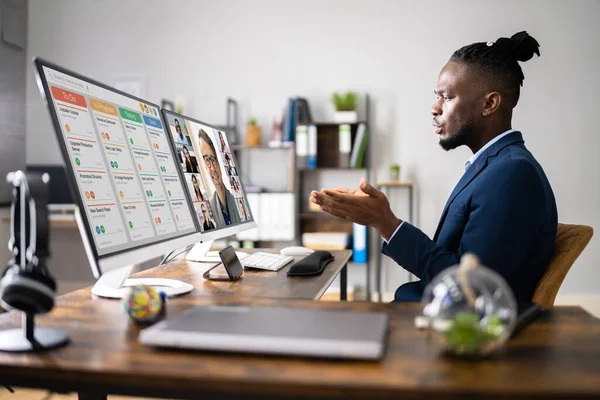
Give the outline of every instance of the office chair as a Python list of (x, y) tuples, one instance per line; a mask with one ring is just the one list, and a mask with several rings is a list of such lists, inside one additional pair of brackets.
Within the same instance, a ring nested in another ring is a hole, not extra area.
[(593, 235), (593, 228), (589, 226), (559, 223), (555, 240), (555, 246), (553, 255), (547, 268), (544, 274), (540, 280), (533, 295), (533, 302), (537, 303), (543, 308), (548, 308), (552, 307), (560, 287), (569, 270), (577, 258), (585, 248)]

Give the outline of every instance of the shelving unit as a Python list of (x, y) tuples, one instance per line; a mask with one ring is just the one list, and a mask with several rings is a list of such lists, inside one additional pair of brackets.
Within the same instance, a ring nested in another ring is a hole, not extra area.
[[(312, 122), (317, 128), (317, 156), (316, 169), (301, 169), (297, 167), (296, 152), (295, 146), (270, 147), (265, 145), (254, 147), (248, 147), (240, 144), (231, 146), (241, 170), (242, 178), (250, 176), (252, 168), (258, 168), (257, 165), (251, 165), (246, 161), (255, 153), (263, 151), (268, 154), (287, 151), (289, 159), (288, 164), (292, 171), (289, 178), (288, 193), (293, 192), (296, 197), (294, 214), (296, 221), (296, 237), (292, 244), (297, 245), (302, 245), (302, 234), (309, 232), (343, 232), (352, 235), (352, 223), (322, 212), (308, 210), (308, 197), (311, 190), (319, 190), (321, 187), (311, 187), (309, 183), (312, 180), (318, 180), (321, 174), (350, 174), (357, 171), (370, 180), (371, 173), (370, 140), (372, 134), (370, 124), (370, 103), (369, 96), (365, 95), (362, 99), (365, 119), (349, 124), (351, 128), (351, 143), (354, 143), (359, 124), (364, 123), (367, 129), (366, 149), (362, 168), (354, 168), (347, 166), (340, 166), (339, 149), (339, 127), (341, 123), (328, 121)], [(365, 289), (367, 298), (371, 298), (371, 267), (367, 260)], [(258, 241), (257, 245), (261, 246), (282, 245), (279, 241)], [(367, 254), (370, 250), (369, 245), (369, 230), (367, 230)], [(255, 184), (251, 180), (244, 180), (244, 184)], [(281, 164), (274, 164), (272, 168), (281, 168)], [(352, 241), (348, 247), (352, 249)], [(266, 193), (270, 192), (267, 187)]]
[[(310, 187), (308, 181), (312, 178), (318, 179), (319, 175), (326, 173), (347, 174), (360, 171), (365, 178), (370, 179), (371, 169), (370, 144), (370, 138), (372, 134), (370, 124), (370, 106), (369, 95), (363, 96), (365, 119), (349, 124), (351, 128), (351, 143), (354, 144), (359, 124), (364, 123), (367, 129), (367, 139), (365, 155), (362, 168), (354, 168), (346, 166), (340, 166), (339, 137), (339, 127), (342, 123), (326, 121), (313, 123), (317, 126), (317, 156), (316, 169), (297, 169), (296, 178), (297, 207), (298, 213), (297, 235), (299, 244), (301, 243), (302, 234), (310, 232), (343, 232), (352, 235), (352, 222), (335, 217), (323, 212), (308, 210), (308, 204), (310, 191), (322, 189), (318, 187)], [(371, 270), (369, 262), (369, 229), (367, 229), (367, 256), (365, 284), (365, 290), (367, 298), (371, 298)], [(352, 240), (348, 248), (352, 249)]]
[[(383, 181), (375, 183), (375, 187), (382, 191), (389, 198), (389, 190), (399, 188), (408, 190), (409, 216), (410, 220), (406, 221), (414, 224), (414, 216), (413, 193), (414, 184), (412, 180), (405, 181)], [(382, 255), (379, 251), (376, 258), (375, 289), (378, 297), (378, 301), (382, 302), (381, 276), (382, 262)], [(377, 239), (377, 243), (379, 247), (382, 245), (382, 238), (378, 234)], [(408, 276), (408, 281), (411, 282), (413, 275), (409, 272), (407, 272)]]

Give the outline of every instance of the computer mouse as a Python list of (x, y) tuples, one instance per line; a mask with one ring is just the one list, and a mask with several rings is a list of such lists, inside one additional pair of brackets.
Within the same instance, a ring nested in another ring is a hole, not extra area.
[(288, 256), (306, 256), (313, 253), (315, 251), (313, 250), (305, 247), (299, 246), (290, 246), (281, 249), (280, 254)]

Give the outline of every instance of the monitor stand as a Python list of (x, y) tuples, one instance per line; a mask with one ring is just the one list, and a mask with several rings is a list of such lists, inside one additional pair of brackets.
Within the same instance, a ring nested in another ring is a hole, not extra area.
[[(218, 251), (210, 251), (211, 246), (212, 248), (213, 241), (208, 241), (204, 242), (200, 242), (196, 243), (192, 249), (188, 252), (186, 256), (186, 260), (196, 262), (201, 262), (220, 263), (221, 261)], [(244, 258), (249, 255), (248, 253), (236, 251), (236, 254), (240, 260)]]
[(97, 281), (91, 290), (92, 294), (99, 297), (119, 299), (123, 297), (128, 291), (129, 287), (137, 285), (146, 285), (151, 286), (159, 292), (164, 292), (167, 297), (172, 297), (184, 294), (193, 290), (193, 286), (187, 283), (177, 280), (161, 278), (141, 278), (127, 279), (134, 265), (130, 265), (103, 274)]
[(188, 252), (186, 256), (186, 260), (190, 261), (199, 262), (221, 262), (218, 251), (210, 251), (211, 246), (212, 248), (213, 241), (197, 242), (192, 249)]

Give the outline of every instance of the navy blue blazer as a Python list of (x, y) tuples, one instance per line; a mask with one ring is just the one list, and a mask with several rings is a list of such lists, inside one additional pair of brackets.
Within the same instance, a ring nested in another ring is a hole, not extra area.
[(518, 303), (530, 302), (534, 291), (552, 256), (557, 228), (557, 210), (553, 192), (542, 168), (525, 146), (521, 132), (514, 132), (504, 137), (484, 151), (466, 171), (454, 189), (445, 206), (433, 240), (411, 224), (405, 222), (388, 243), (383, 245), (382, 251), (404, 268), (418, 277), (420, 281), (408, 283), (399, 287), (395, 294), (395, 301), (419, 301), (426, 285), (443, 269), (458, 264), (463, 253), (470, 252), (478, 256), (483, 264), (501, 274), (513, 290)]

